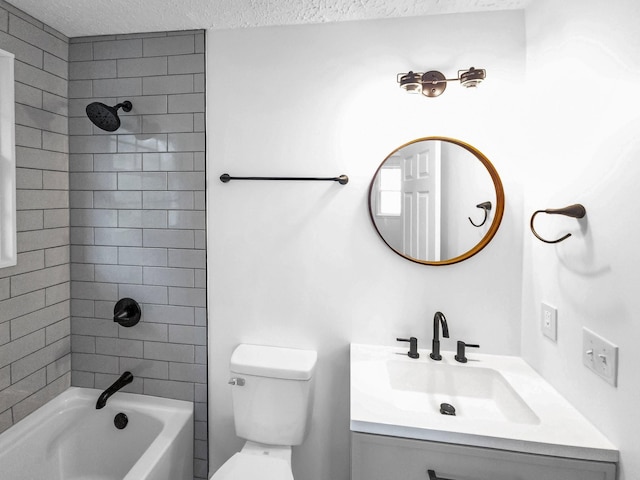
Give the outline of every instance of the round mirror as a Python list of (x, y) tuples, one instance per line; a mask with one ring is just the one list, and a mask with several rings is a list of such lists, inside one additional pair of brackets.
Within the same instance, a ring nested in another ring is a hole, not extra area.
[(474, 147), (459, 140), (443, 137), (427, 137), (412, 141), (396, 149), (384, 160), (375, 173), (369, 189), (369, 212), (378, 234), (391, 249), (408, 260), (427, 265), (443, 265), (456, 263), (471, 257), (484, 248), (491, 241), (499, 226), (504, 212), (504, 192), (498, 173), (487, 157)]

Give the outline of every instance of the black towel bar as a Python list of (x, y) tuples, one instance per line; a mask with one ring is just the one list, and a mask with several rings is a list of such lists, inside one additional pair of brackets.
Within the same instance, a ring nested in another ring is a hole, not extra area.
[(244, 177), (239, 177), (231, 176), (225, 173), (220, 176), (220, 180), (224, 183), (227, 183), (232, 180), (268, 180), (291, 181), (335, 181), (343, 185), (347, 184), (349, 180), (348, 175), (341, 175), (337, 177), (260, 177), (256, 176)]

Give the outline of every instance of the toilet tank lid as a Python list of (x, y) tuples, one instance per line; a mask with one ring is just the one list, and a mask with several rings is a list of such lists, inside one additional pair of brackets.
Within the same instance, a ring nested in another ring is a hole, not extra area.
[(317, 352), (315, 351), (280, 347), (240, 344), (234, 351), (231, 357), (230, 368), (233, 373), (237, 373), (275, 378), (294, 380), (309, 380), (313, 373), (317, 359)]

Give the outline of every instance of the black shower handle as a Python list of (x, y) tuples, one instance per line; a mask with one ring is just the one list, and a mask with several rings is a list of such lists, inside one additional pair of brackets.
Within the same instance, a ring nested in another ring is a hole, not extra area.
[(140, 321), (141, 315), (141, 309), (138, 303), (134, 299), (128, 298), (122, 298), (114, 305), (114, 315), (113, 320), (124, 327), (131, 327), (135, 325)]

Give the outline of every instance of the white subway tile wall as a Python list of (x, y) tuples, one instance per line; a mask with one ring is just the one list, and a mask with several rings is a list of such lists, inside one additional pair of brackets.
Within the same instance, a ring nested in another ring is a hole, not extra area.
[(15, 55), (16, 143), (18, 217), (18, 261), (15, 267), (0, 269), (0, 433), (68, 388), (71, 381), (69, 206), (68, 103), (67, 99), (69, 42), (67, 38), (5, 2), (0, 0), (0, 48)]
[[(105, 388), (123, 372), (130, 369), (135, 378), (128, 391), (192, 401), (195, 407), (194, 470), (196, 479), (207, 478), (207, 397), (204, 168), (204, 33), (199, 31), (70, 39), (69, 52), (69, 166), (71, 262), (71, 315), (72, 385)], [(94, 100), (112, 105), (129, 99), (134, 106), (130, 112), (119, 111), (122, 125), (115, 133), (104, 132), (90, 123), (83, 109)], [(132, 297), (142, 304), (142, 322), (131, 328), (120, 327), (112, 321), (114, 302), (121, 297)], [(55, 117), (39, 115), (37, 123), (57, 126)], [(38, 185), (46, 179), (24, 175), (23, 184)], [(39, 325), (37, 317), (23, 325), (27, 333)], [(38, 135), (26, 130), (20, 134), (32, 141)], [(23, 376), (31, 370), (28, 362), (20, 368)], [(39, 206), (44, 200), (33, 198), (30, 202)]]

